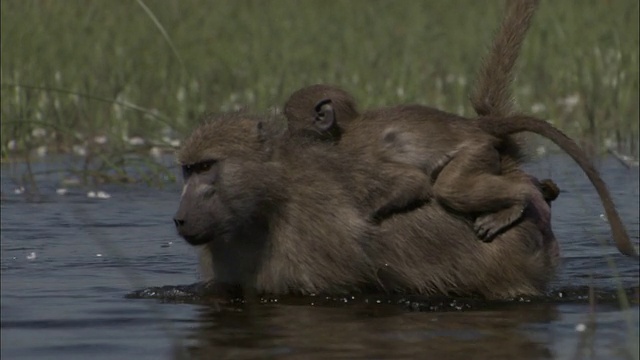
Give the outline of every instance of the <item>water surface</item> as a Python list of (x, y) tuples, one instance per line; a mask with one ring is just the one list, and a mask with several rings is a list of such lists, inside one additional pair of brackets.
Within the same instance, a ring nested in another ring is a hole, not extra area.
[[(553, 226), (562, 251), (562, 265), (548, 297), (524, 302), (489, 303), (440, 300), (430, 303), (423, 298), (385, 298), (380, 297), (264, 299), (263, 303), (220, 306), (214, 303), (124, 298), (128, 293), (148, 287), (196, 283), (197, 279), (196, 252), (176, 236), (171, 219), (177, 205), (180, 190), (177, 184), (160, 189), (136, 185), (70, 189), (66, 195), (55, 194), (61, 186), (57, 175), (38, 177), (41, 195), (30, 199), (23, 194), (15, 194), (13, 176), (20, 174), (20, 165), (3, 165), (1, 182), (3, 197), (1, 205), (1, 313), (2, 359), (112, 359), (231, 358), (316, 359), (339, 358), (385, 359), (419, 358), (448, 359), (619, 359), (638, 358), (638, 260), (619, 255), (613, 245), (601, 245), (610, 236), (596, 192), (581, 171), (565, 156), (550, 156), (528, 166), (533, 174), (554, 179), (563, 191), (553, 205)], [(639, 220), (639, 179), (637, 169), (627, 169), (611, 158), (598, 164), (634, 242), (638, 244)], [(619, 282), (631, 299), (631, 310), (620, 310), (617, 289)], [(108, 199), (87, 198), (88, 190), (103, 190), (112, 196)], [(585, 299), (590, 285), (599, 297), (594, 306)], [(45, 170), (55, 165), (42, 162), (35, 169)]]

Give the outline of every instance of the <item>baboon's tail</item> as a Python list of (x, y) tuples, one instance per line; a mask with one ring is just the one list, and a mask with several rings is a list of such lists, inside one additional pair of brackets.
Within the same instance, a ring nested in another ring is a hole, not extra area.
[(489, 54), (484, 58), (482, 66), (478, 74), (477, 80), (470, 99), (473, 107), (477, 114), (483, 116), (506, 116), (512, 113), (512, 96), (510, 88), (513, 78), (513, 68), (516, 62), (525, 36), (530, 26), (532, 18), (540, 0), (507, 0), (505, 14), (500, 26), (494, 38)]
[(611, 196), (604, 182), (595, 168), (583, 150), (570, 138), (561, 131), (545, 121), (535, 117), (523, 115), (515, 115), (506, 117), (484, 117), (474, 120), (481, 129), (498, 137), (504, 138), (505, 136), (521, 132), (532, 132), (543, 136), (551, 140), (556, 144), (576, 161), (586, 174), (596, 189), (600, 197), (617, 247), (621, 253), (631, 256), (637, 256), (638, 254), (629, 237), (624, 225), (621, 220), (617, 212)]

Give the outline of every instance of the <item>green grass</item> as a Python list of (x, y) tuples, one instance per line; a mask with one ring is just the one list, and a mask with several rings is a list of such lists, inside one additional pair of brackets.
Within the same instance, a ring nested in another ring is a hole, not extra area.
[[(90, 152), (123, 156), (135, 147), (126, 140), (139, 135), (152, 145), (169, 148), (168, 140), (185, 136), (204, 111), (226, 111), (246, 106), (258, 112), (280, 106), (291, 92), (305, 85), (320, 82), (339, 84), (352, 92), (363, 107), (412, 102), (432, 105), (450, 111), (472, 115), (468, 97), (482, 55), (486, 52), (501, 15), (503, 2), (466, 0), (446, 1), (384, 0), (267, 1), (147, 0), (142, 1), (30, 0), (3, 0), (1, 4), (1, 147), (3, 160), (27, 154), (44, 145), (49, 152), (68, 152), (81, 146)], [(544, 117), (583, 143), (601, 149), (614, 143), (622, 153), (638, 155), (638, 41), (638, 0), (570, 0), (542, 3), (524, 47), (513, 90), (520, 109)], [(107, 136), (107, 144), (97, 145), (92, 140), (97, 136)]]

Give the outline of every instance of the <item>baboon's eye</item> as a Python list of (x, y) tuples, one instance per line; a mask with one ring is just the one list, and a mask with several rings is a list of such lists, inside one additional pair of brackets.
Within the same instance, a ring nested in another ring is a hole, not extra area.
[(189, 178), (192, 173), (192, 166), (190, 165), (183, 165), (182, 167), (182, 171), (183, 179), (185, 179)]
[(200, 173), (208, 171), (217, 163), (217, 160), (206, 160), (198, 163), (186, 165), (182, 166), (183, 176), (186, 179), (194, 173)]
[(208, 162), (206, 163), (202, 163), (197, 165), (196, 172), (198, 172), (198, 173), (207, 171), (211, 168), (212, 164)]

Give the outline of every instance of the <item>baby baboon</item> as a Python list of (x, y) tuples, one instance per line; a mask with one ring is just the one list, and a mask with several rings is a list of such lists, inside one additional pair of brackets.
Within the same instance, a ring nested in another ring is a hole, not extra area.
[[(511, 99), (509, 88), (512, 78), (512, 71), (522, 43), (539, 0), (523, 0), (521, 1), (508, 1), (505, 16), (496, 35), (489, 55), (483, 64), (472, 102), (479, 115), (505, 116), (510, 111)], [(292, 134), (319, 140), (339, 141), (348, 125), (359, 116), (354, 98), (346, 91), (336, 86), (316, 84), (298, 90), (291, 95), (285, 104), (284, 109)], [(402, 167), (399, 162), (382, 162), (381, 171), (399, 181), (399, 185), (392, 187), (392, 193), (378, 196), (376, 203), (364, 202), (375, 219), (403, 208), (407, 204), (419, 200), (410, 198), (418, 191), (422, 192), (423, 198), (432, 194), (431, 189), (427, 187), (420, 189), (420, 174), (415, 173), (415, 167)], [(527, 182), (518, 167), (522, 154), (517, 142), (505, 136), (501, 139), (505, 145), (500, 157), (504, 174)], [(543, 181), (542, 186), (547, 186)]]
[[(347, 126), (338, 126), (337, 112), (333, 110), (333, 99), (320, 99), (315, 107), (316, 118), (320, 119), (327, 133), (340, 134), (339, 138), (330, 139), (339, 142), (341, 148), (364, 153), (372, 161), (379, 160), (383, 173), (405, 183), (398, 183), (392, 188), (393, 192), (376, 196), (378, 203), (371, 208), (374, 217), (379, 218), (400, 209), (415, 201), (428, 201), (431, 194), (449, 208), (458, 212), (475, 214), (477, 218), (474, 226), (480, 239), (490, 240), (519, 219), (531, 196), (529, 180), (513, 165), (505, 169), (505, 162), (510, 161), (517, 166), (517, 158), (509, 135), (525, 131), (531, 131), (551, 139), (578, 162), (594, 185), (603, 203), (617, 246), (622, 253), (632, 256), (635, 252), (604, 183), (581, 149), (569, 138), (549, 124), (539, 119), (522, 115), (500, 118), (488, 116), (468, 119), (421, 105), (404, 105), (368, 111), (353, 118), (346, 119)], [(353, 101), (343, 90), (337, 89), (330, 91), (331, 86), (323, 86), (322, 92), (338, 94), (338, 102)], [(309, 104), (314, 97), (315, 86), (299, 90)], [(288, 100), (289, 114), (295, 113), (293, 109), (300, 109), (295, 96)], [(419, 174), (414, 171), (417, 167), (431, 180), (422, 182), (424, 187), (420, 188)], [(340, 104), (339, 109), (355, 109), (355, 104)], [(548, 201), (553, 200), (555, 191), (550, 189)]]
[[(474, 226), (480, 238), (489, 240), (519, 219), (530, 197), (530, 181), (519, 168), (523, 155), (519, 144), (508, 135), (528, 130), (550, 138), (572, 156), (581, 166), (598, 191), (611, 225), (613, 236), (620, 251), (629, 255), (636, 254), (604, 183), (579, 147), (561, 132), (541, 120), (524, 116), (514, 116), (504, 119), (495, 118), (511, 113), (511, 97), (509, 89), (514, 65), (539, 0), (509, 1), (505, 17), (497, 34), (490, 53), (483, 65), (472, 101), (474, 108), (479, 115), (492, 115), (470, 120), (430, 108), (416, 105), (391, 107), (358, 114), (353, 98), (344, 90), (328, 85), (315, 85), (295, 91), (286, 103), (285, 114), (294, 128), (317, 134), (319, 139), (339, 142), (344, 147), (360, 150), (381, 161), (384, 172), (395, 179), (403, 179), (402, 171), (407, 171), (409, 188), (403, 189), (401, 183), (393, 187), (393, 192), (378, 197), (379, 202), (371, 207), (374, 217), (386, 216), (414, 201), (426, 201), (433, 194), (449, 208), (464, 213), (473, 213), (478, 216)], [(556, 198), (559, 191), (550, 179), (538, 184), (548, 203)], [(435, 182), (434, 189), (425, 181), (422, 189), (418, 186), (419, 174), (400, 163), (419, 168)], [(375, 142), (371, 139), (382, 139), (382, 143)], [(316, 116), (309, 116), (312, 108)]]
[[(345, 90), (335, 85), (315, 84), (297, 90), (291, 94), (285, 103), (284, 112), (291, 135), (305, 137), (311, 140), (318, 140), (333, 143), (339, 142), (346, 128), (352, 121), (360, 116), (355, 99)], [(330, 113), (330, 118), (326, 117), (327, 109)]]
[(366, 158), (349, 157), (332, 145), (305, 146), (298, 143), (296, 138), (282, 136), (277, 122), (241, 114), (229, 114), (210, 118), (187, 138), (177, 156), (183, 170), (185, 183), (179, 207), (174, 219), (179, 234), (192, 245), (202, 246), (201, 262), (206, 282), (238, 286), (262, 293), (341, 293), (371, 289), (429, 294), (434, 293), (481, 294), (490, 298), (540, 294), (552, 276), (558, 254), (548, 221), (549, 210), (539, 194), (520, 222), (498, 236), (501, 240), (488, 244), (478, 243), (467, 219), (448, 212), (435, 202), (426, 204), (413, 211), (395, 214), (378, 226), (371, 225), (356, 208), (346, 184), (360, 183), (362, 187), (371, 187), (366, 181), (387, 181), (379, 172), (378, 164), (366, 162)]
[[(508, 1), (504, 18), (496, 35), (490, 52), (483, 64), (472, 100), (474, 107), (479, 115), (487, 115), (500, 116), (508, 114), (511, 110), (511, 97), (509, 89), (512, 78), (512, 70), (539, 0), (523, 0), (521, 1)], [(284, 111), (293, 134), (305, 136), (320, 140), (339, 141), (345, 130), (353, 120), (359, 117), (354, 98), (347, 92), (336, 86), (317, 84), (297, 90), (291, 95), (285, 104)], [(399, 162), (384, 161), (383, 172), (404, 183), (392, 188), (394, 192), (378, 198), (378, 202), (368, 209), (374, 217), (378, 218), (402, 208), (416, 199), (410, 198), (416, 191), (421, 191), (423, 196), (429, 196), (433, 192), (427, 187), (419, 190), (419, 175), (410, 167), (399, 166)], [(526, 181), (518, 167), (522, 154), (519, 144), (513, 139), (503, 135), (504, 151), (500, 152), (501, 170), (506, 167), (505, 175)], [(404, 184), (411, 185), (408, 189), (402, 189)], [(509, 222), (497, 228), (508, 226)], [(404, 170), (407, 176), (401, 176)]]
[[(339, 141), (348, 122), (359, 117), (355, 100), (348, 92), (336, 86), (320, 84), (316, 84), (298, 90), (293, 93), (285, 104), (284, 113), (287, 118), (289, 134), (295, 138), (299, 137), (307, 140), (309, 144), (316, 144), (316, 141), (332, 143)], [(399, 163), (385, 162), (378, 165), (381, 178), (387, 181), (369, 181), (362, 179), (349, 189), (352, 198), (358, 206), (370, 219), (376, 222), (392, 213), (402, 210), (432, 198), (430, 188), (424, 185), (424, 174), (417, 168)], [(358, 156), (358, 154), (350, 153), (345, 156)], [(341, 118), (340, 122), (336, 121), (337, 116)], [(371, 186), (362, 186), (363, 183)]]
[[(504, 117), (482, 117), (470, 119), (420, 105), (404, 105), (365, 112), (352, 121), (338, 146), (359, 151), (375, 160), (408, 165), (420, 169), (425, 175), (425, 186), (430, 187), (433, 181), (433, 189), (421, 190), (421, 194), (432, 194), (445, 206), (458, 212), (477, 214), (474, 227), (479, 237), (489, 240), (519, 219), (531, 197), (531, 183), (525, 178), (517, 182), (513, 176), (505, 177), (501, 159), (503, 140), (509, 135), (520, 132), (529, 131), (549, 138), (572, 157), (582, 168), (598, 192), (609, 220), (614, 240), (622, 253), (632, 256), (636, 253), (604, 182), (579, 146), (560, 131), (546, 122), (531, 116), (519, 115)], [(324, 116), (329, 119), (333, 117), (330, 107), (324, 109)]]
[[(298, 90), (291, 94), (284, 106), (284, 113), (287, 119), (288, 125), (291, 133), (297, 136), (303, 136), (319, 140), (323, 140), (338, 141), (342, 134), (344, 126), (348, 125), (349, 121), (358, 117), (359, 113), (357, 110), (355, 99), (346, 91), (336, 86), (320, 84), (315, 84)], [(331, 109), (336, 118), (340, 118), (340, 123), (337, 123), (334, 118), (328, 119), (324, 117), (324, 110), (328, 103), (331, 102)]]

